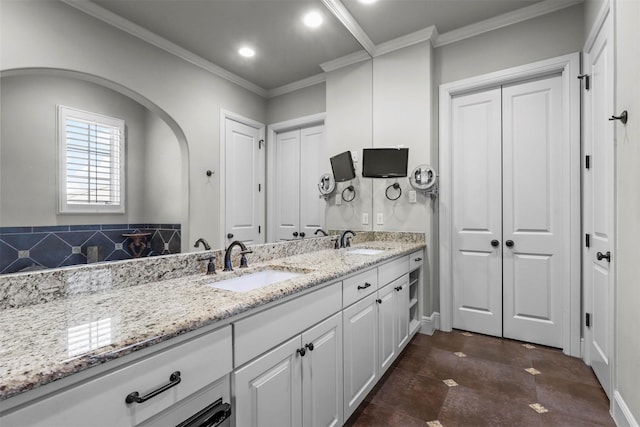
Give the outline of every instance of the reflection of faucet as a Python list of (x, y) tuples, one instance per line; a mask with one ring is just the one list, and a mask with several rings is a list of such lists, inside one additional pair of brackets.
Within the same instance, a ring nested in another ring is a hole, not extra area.
[(225, 254), (224, 263), (224, 271), (233, 271), (231, 259), (231, 255), (232, 249), (236, 246), (240, 246), (241, 250), (240, 254), (242, 255), (240, 263), (240, 268), (246, 268), (248, 265), (245, 255), (253, 252), (250, 250), (248, 250), (244, 243), (240, 241), (235, 241), (230, 244), (226, 250)]
[(199, 238), (195, 243), (193, 247), (198, 248), (201, 242), (204, 246), (204, 249), (208, 251), (212, 249), (211, 248), (207, 241), (203, 238)]
[(350, 237), (346, 237), (349, 232), (354, 238), (356, 234), (351, 230), (347, 230), (342, 233), (342, 234), (340, 238), (340, 246), (343, 248), (350, 247)]
[(318, 235), (318, 233), (322, 233), (325, 236), (329, 235), (322, 229), (320, 228), (318, 229), (314, 232), (314, 235)]

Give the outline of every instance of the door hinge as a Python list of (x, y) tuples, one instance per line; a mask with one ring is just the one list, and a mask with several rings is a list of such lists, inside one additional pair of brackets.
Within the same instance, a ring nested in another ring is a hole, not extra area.
[(261, 232), (261, 227), (259, 224), (258, 229), (258, 234), (262, 233)]
[(586, 169), (590, 169), (590, 155), (586, 155), (585, 158), (585, 167)]
[(585, 313), (585, 323), (586, 327), (591, 327), (591, 314), (589, 313)]
[(590, 247), (590, 234), (585, 234), (585, 245), (587, 248)]
[(578, 79), (583, 80), (584, 80), (585, 84), (585, 88), (587, 91), (590, 90), (590, 77), (588, 74), (578, 75)]

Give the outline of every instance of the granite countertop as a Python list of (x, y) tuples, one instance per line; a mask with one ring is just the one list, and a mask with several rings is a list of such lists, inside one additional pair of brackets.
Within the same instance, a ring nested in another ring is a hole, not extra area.
[[(260, 263), (252, 263), (249, 255), (250, 268), (211, 275), (193, 275), (123, 288), (73, 296), (49, 302), (18, 308), (3, 309), (0, 313), (0, 401), (24, 392), (191, 331), (240, 314), (386, 260), (424, 248), (424, 242), (373, 241), (353, 246), (384, 249), (383, 253), (372, 255), (351, 254), (344, 250), (322, 250), (270, 260)], [(298, 277), (244, 293), (222, 290), (208, 286), (211, 282), (266, 269), (281, 269), (307, 273)]]

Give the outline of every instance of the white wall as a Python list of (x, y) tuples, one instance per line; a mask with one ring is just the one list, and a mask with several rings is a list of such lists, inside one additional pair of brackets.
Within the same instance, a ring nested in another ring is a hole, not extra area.
[[(144, 216), (145, 203), (146, 137), (145, 117), (148, 112), (144, 107), (123, 95), (99, 85), (71, 78), (41, 74), (2, 77), (0, 88), (0, 97), (2, 113), (1, 138), (1, 182), (0, 226), (42, 226), (79, 224), (134, 223), (150, 222)], [(57, 146), (57, 105), (63, 105), (126, 120), (126, 212), (122, 214), (98, 215), (77, 214), (57, 215), (57, 183), (58, 179)], [(175, 219), (180, 222), (179, 217), (164, 219), (158, 222), (166, 223)], [(174, 148), (179, 150), (175, 136), (171, 135)], [(178, 158), (173, 161), (173, 167), (179, 166)]]
[[(328, 159), (332, 156), (348, 150), (357, 152), (358, 161), (362, 154), (362, 149), (372, 147), (372, 62), (368, 60), (327, 73), (326, 77), (326, 164), (327, 172), (332, 171)], [(339, 206), (335, 204), (336, 199), (335, 195), (328, 199), (325, 225), (328, 230), (334, 229), (371, 230), (372, 213), (371, 184), (370, 180), (361, 178), (361, 161), (355, 163), (356, 173), (356, 179), (350, 182), (356, 189), (356, 197), (351, 203), (343, 202)], [(338, 194), (342, 191), (349, 183), (336, 183)], [(369, 217), (369, 224), (362, 225), (362, 213), (367, 213)]]
[(640, 276), (638, 243), (640, 239), (640, 81), (640, 49), (638, 45), (638, 26), (640, 22), (640, 2), (636, 0), (616, 0), (614, 4), (616, 75), (616, 108), (613, 113), (619, 114), (624, 110), (629, 111), (629, 120), (626, 126), (618, 122), (615, 127), (616, 135), (616, 197), (617, 201), (616, 248), (614, 252), (616, 271), (615, 324), (616, 330), (615, 345), (616, 363), (615, 384), (618, 393), (629, 409), (636, 423), (640, 423), (640, 337), (638, 333), (640, 322), (640, 311), (637, 306), (640, 301)]
[(36, 0), (27, 2), (15, 1), (2, 1), (0, 19), (0, 62), (2, 71), (25, 68), (49, 68), (71, 70), (97, 77), (130, 91), (136, 100), (151, 110), (173, 120), (172, 130), (180, 139), (182, 135), (186, 141), (181, 147), (181, 159), (183, 170), (188, 171), (181, 189), (182, 200), (183, 248), (189, 250), (197, 237), (204, 237), (211, 242), (219, 242), (219, 215), (220, 197), (219, 184), (216, 175), (212, 186), (204, 173), (207, 169), (218, 170), (219, 161), (220, 109), (223, 108), (264, 123), (266, 114), (266, 103), (263, 98), (172, 55), (59, 2)]
[(267, 99), (267, 124), (272, 124), (324, 112), (326, 111), (326, 84), (324, 82), (304, 88), (275, 97)]

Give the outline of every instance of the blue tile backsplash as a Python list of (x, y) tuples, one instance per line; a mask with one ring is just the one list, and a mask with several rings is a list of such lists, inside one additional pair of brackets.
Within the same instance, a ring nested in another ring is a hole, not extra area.
[(106, 261), (130, 259), (134, 257), (130, 246), (133, 239), (122, 236), (123, 234), (138, 233), (151, 233), (145, 239), (146, 247), (142, 252), (141, 257), (180, 253), (181, 249), (181, 224), (105, 224), (101, 225), (40, 226), (26, 227), (0, 227), (0, 274), (67, 266), (87, 263), (87, 247), (97, 246), (102, 260)]

